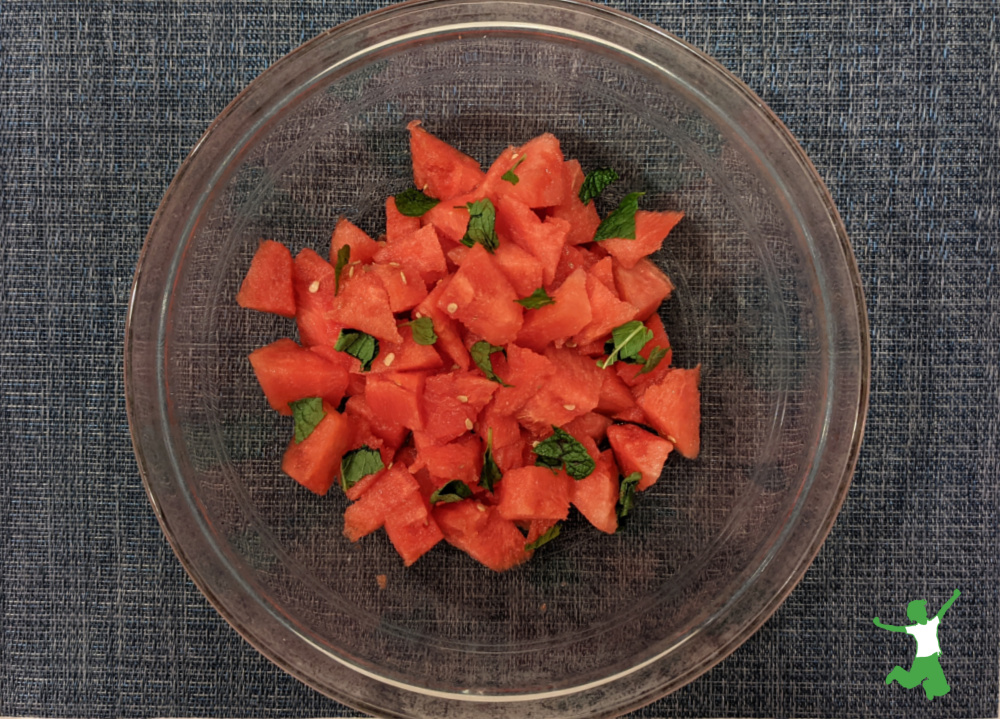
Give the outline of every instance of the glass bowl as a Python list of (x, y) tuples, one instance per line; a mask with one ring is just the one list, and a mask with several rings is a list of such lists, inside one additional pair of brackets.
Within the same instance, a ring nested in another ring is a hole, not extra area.
[[(310, 41), (262, 73), (215, 121), (180, 169), (151, 224), (136, 274), (125, 345), (127, 406), (135, 449), (148, 493), (168, 540), (195, 583), (233, 626), (268, 658), (329, 697), (380, 716), (607, 717), (643, 705), (687, 683), (729, 654), (765, 621), (800, 579), (829, 531), (850, 483), (868, 402), (869, 356), (864, 303), (850, 246), (829, 194), (798, 144), (759, 99), (713, 60), (661, 30), (597, 5), (567, 1), (442, 0), (398, 5), (351, 21)], [(269, 410), (245, 357), (252, 349), (295, 332), (292, 321), (239, 309), (233, 298), (261, 237), (326, 252), (336, 218), (343, 214), (374, 235), (383, 231), (383, 198), (412, 184), (405, 124), (412, 119), (486, 164), (505, 147), (551, 131), (584, 167), (614, 166), (623, 178), (607, 192), (609, 207), (625, 192), (644, 189), (647, 209), (682, 209), (687, 215), (654, 258), (678, 287), (661, 311), (679, 366), (702, 365), (702, 454), (696, 462), (671, 457), (657, 486), (644, 493), (627, 530), (609, 537), (571, 520), (560, 538), (523, 567), (496, 575), (444, 543), (406, 570), (381, 532), (354, 545), (341, 536), (345, 497), (337, 490), (319, 499), (280, 473), (280, 456), (291, 432), (287, 420)]]

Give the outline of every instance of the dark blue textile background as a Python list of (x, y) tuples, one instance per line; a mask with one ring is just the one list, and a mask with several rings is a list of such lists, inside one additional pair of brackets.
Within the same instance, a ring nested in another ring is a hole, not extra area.
[[(757, 91), (800, 140), (829, 186), (855, 245), (868, 302), (873, 353), (871, 408), (860, 465), (844, 509), (815, 564), (776, 615), (743, 647), (707, 675), (634, 717), (995, 717), (998, 712), (1000, 451), (1000, 329), (996, 265), (1000, 226), (1000, 31), (997, 0), (900, 0), (896, 2), (722, 0), (617, 0), (611, 4), (675, 33), (711, 54)], [(215, 115), (262, 70), (309, 37), (386, 2), (306, 0), (253, 3), (219, 1), (0, 0), (0, 444), (7, 458), (0, 466), (0, 716), (354, 716), (273, 667), (228, 627), (193, 586), (171, 552), (148, 505), (131, 451), (123, 399), (122, 344), (130, 281), (147, 226), (174, 172)], [(874, 629), (871, 616), (903, 624), (905, 601), (926, 596), (934, 610), (957, 586), (963, 593), (940, 631), (951, 694), (928, 705), (921, 693), (882, 685), (886, 671), (912, 658), (911, 640)]]

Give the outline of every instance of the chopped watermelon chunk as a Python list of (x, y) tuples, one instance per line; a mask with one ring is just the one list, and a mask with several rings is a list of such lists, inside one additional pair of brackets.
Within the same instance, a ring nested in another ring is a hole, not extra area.
[(337, 412), (335, 406), (324, 401), (323, 408), (325, 415), (308, 436), (300, 442), (291, 440), (283, 456), (282, 470), (307, 489), (321, 496), (327, 493), (335, 480), (343, 454), (349, 449), (352, 436), (352, 430), (346, 417)]
[(624, 268), (631, 268), (640, 260), (659, 250), (668, 234), (684, 216), (681, 212), (651, 212), (638, 210), (635, 215), (635, 239), (614, 238), (601, 241), (602, 247), (619, 261)]
[(365, 396), (372, 411), (389, 423), (400, 424), (412, 430), (423, 430), (426, 418), (424, 414), (421, 399), (424, 389), (427, 373), (421, 372), (388, 372), (370, 374), (367, 378)]
[(650, 372), (643, 372), (644, 365), (621, 362), (615, 363), (614, 368), (616, 373), (634, 392), (638, 393), (641, 387), (658, 382), (670, 369), (672, 354), (669, 341), (662, 322), (658, 315), (654, 314), (645, 321), (645, 326), (653, 332), (653, 337), (639, 353), (642, 358), (648, 359), (654, 348), (665, 349), (666, 353), (657, 365)]
[(291, 318), (296, 314), (295, 292), (293, 285), (293, 262), (291, 254), (287, 247), (280, 243), (272, 240), (265, 240), (260, 243), (253, 257), (247, 273), (236, 296), (236, 301), (241, 307), (272, 313)]
[(629, 303), (620, 300), (615, 292), (609, 289), (595, 273), (591, 272), (587, 274), (586, 287), (592, 315), (591, 321), (572, 338), (577, 345), (584, 345), (609, 336), (612, 329), (635, 319), (638, 310)]
[(409, 467), (412, 472), (425, 468), (431, 477), (439, 480), (435, 488), (442, 486), (451, 480), (458, 479), (466, 483), (470, 488), (477, 489), (481, 472), (484, 447), (478, 436), (470, 435), (442, 445), (429, 445), (418, 450), (415, 463)]
[(575, 435), (579, 433), (587, 436), (591, 438), (596, 442), (600, 442), (605, 438), (608, 427), (613, 424), (613, 420), (609, 417), (594, 411), (581, 415), (570, 422), (563, 428), (569, 433)]
[(478, 190), (473, 192), (469, 192), (440, 203), (424, 214), (421, 220), (423, 225), (431, 225), (437, 229), (444, 243), (449, 242), (453, 245), (459, 243), (465, 235), (470, 218), (470, 214), (467, 208), (468, 203), (475, 202), (484, 198), (484, 194)]
[(434, 419), (424, 429), (427, 436), (437, 443), (449, 442), (472, 430), (480, 412), (490, 400), (500, 385), (485, 378), (476, 371), (454, 371), (429, 377), (424, 387), (422, 399), (425, 415)]
[(330, 254), (331, 262), (335, 262), (341, 248), (345, 245), (351, 245), (349, 260), (352, 262), (369, 263), (380, 247), (367, 233), (342, 216), (338, 221), (331, 239), (331, 249)]
[(546, 467), (526, 466), (505, 472), (498, 489), (499, 499), (498, 510), (504, 518), (512, 520), (522, 520), (543, 519), (560, 520), (568, 518), (570, 482), (574, 481), (563, 472), (555, 473)]
[(531, 399), (540, 393), (556, 370), (551, 360), (544, 356), (515, 344), (509, 344), (507, 348), (506, 358), (499, 354), (491, 355), (495, 373), (511, 386), (498, 388), (495, 402), (496, 410), (502, 414), (512, 414), (518, 411)]
[(461, 266), (453, 276), (437, 302), (438, 309), (461, 322), (471, 331), (495, 345), (504, 345), (514, 340), (523, 322), (521, 305), (516, 303), (517, 294), (487, 250), (477, 243), (466, 256)]
[(419, 484), (401, 462), (388, 470), (378, 474), (377, 478), (365, 493), (345, 510), (343, 534), (351, 541), (355, 542), (385, 525), (386, 516), (402, 507), (409, 511), (401, 512), (404, 522), (420, 517), (420, 506), (416, 502), (423, 502)]
[(443, 367), (444, 362), (433, 345), (420, 345), (413, 339), (412, 328), (407, 325), (400, 325), (399, 330), (403, 338), (402, 343), (381, 343), (378, 357), (372, 362), (371, 373), (396, 372), (419, 370), (433, 370)]
[(673, 286), (668, 277), (648, 259), (642, 259), (630, 269), (626, 269), (616, 262), (613, 270), (616, 284), (620, 298), (636, 307), (637, 311), (637, 319), (645, 319), (655, 312), (660, 305), (673, 292)]
[[(543, 267), (539, 260), (528, 251), (511, 242), (501, 242), (494, 255), (497, 264), (514, 289), (519, 298), (528, 297), (537, 289), (543, 286)], [(459, 246), (464, 250), (465, 246)]]
[(422, 128), (420, 121), (414, 120), (407, 125), (410, 135), (410, 149), (412, 158), (414, 185), (431, 197), (446, 200), (470, 191), (481, 183), (485, 178), (478, 162)]
[(388, 243), (375, 254), (374, 261), (385, 264), (395, 263), (401, 266), (405, 263), (408, 271), (417, 272), (426, 284), (432, 284), (443, 278), (447, 273), (447, 264), (437, 233), (433, 226), (427, 225), (408, 235)]
[(394, 196), (389, 196), (386, 200), (385, 206), (386, 218), (386, 239), (388, 243), (407, 237), (418, 230), (421, 225), (420, 217), (412, 217), (404, 215), (398, 210)]
[(579, 198), (579, 192), (585, 177), (579, 162), (575, 160), (569, 160), (564, 163), (563, 175), (566, 186), (564, 199), (562, 203), (549, 209), (549, 215), (568, 221), (571, 229), (567, 237), (567, 244), (574, 245), (586, 243), (591, 241), (601, 221), (593, 201), (583, 204)]
[[(425, 516), (411, 521), (406, 521), (404, 513), (392, 512), (386, 515), (384, 524), (387, 535), (397, 552), (404, 561), (405, 566), (410, 566), (443, 539), (443, 534), (432, 516), (424, 498), (420, 496), (419, 501), (425, 512)], [(414, 507), (418, 500), (413, 499)]]
[(326, 317), (341, 327), (356, 329), (382, 340), (398, 343), (402, 341), (390, 306), (388, 293), (376, 275), (368, 272), (356, 272), (353, 278), (345, 282), (342, 276), (340, 293), (334, 298), (331, 309), (326, 312)]
[[(565, 197), (564, 158), (557, 138), (549, 133), (545, 133), (516, 148), (507, 148), (490, 167), (484, 184), (489, 193), (498, 198), (513, 198), (534, 208), (550, 207), (561, 204)], [(502, 178), (509, 171), (513, 171), (518, 179), (516, 184)]]
[(544, 283), (552, 284), (570, 228), (569, 223), (559, 218), (547, 218), (543, 222), (529, 206), (510, 196), (501, 199), (496, 209), (496, 230), (501, 242), (512, 241), (537, 258), (542, 265)]
[(583, 269), (578, 269), (566, 279), (560, 287), (551, 294), (555, 302), (537, 309), (526, 311), (523, 325), (515, 340), (518, 344), (540, 352), (551, 342), (562, 344), (589, 324), (593, 320), (587, 288), (587, 275)]
[(439, 302), (447, 287), (450, 280), (446, 279), (441, 281), (431, 290), (426, 299), (417, 306), (414, 317), (431, 317), (438, 340), (434, 346), (448, 359), (462, 369), (468, 369), (471, 361), (469, 353), (459, 331), (457, 322), (453, 320), (438, 306)]
[(644, 490), (655, 484), (662, 474), (664, 464), (673, 447), (670, 442), (634, 425), (613, 425), (607, 429), (608, 438), (620, 468), (626, 476), (635, 472), (640, 472), (642, 477), (636, 489)]
[[(364, 392), (349, 397), (345, 405), (345, 412), (357, 426), (363, 424), (370, 427), (371, 433), (393, 450), (398, 449), (403, 443), (409, 430), (405, 426), (391, 418), (376, 413), (369, 405)], [(374, 444), (368, 443), (374, 448)]]
[(619, 473), (610, 449), (598, 455), (595, 461), (595, 469), (588, 477), (574, 482), (571, 487), (571, 502), (593, 526), (603, 532), (612, 534), (617, 530), (618, 522), (616, 507), (619, 496)]
[(347, 388), (348, 372), (345, 366), (332, 363), (289, 339), (280, 339), (275, 342), (250, 353), (249, 359), (259, 383), (271, 407), (282, 415), (291, 415), (290, 402), (311, 397), (320, 397), (335, 407), (339, 404)]
[(538, 432), (553, 426), (563, 426), (574, 419), (595, 409), (599, 400), (601, 387), (604, 380), (602, 372), (593, 360), (568, 349), (558, 349), (549, 347), (544, 354), (556, 369), (539, 393), (528, 400), (516, 416), (525, 428)]
[(419, 273), (414, 270), (404, 270), (401, 266), (384, 265), (376, 263), (369, 266), (371, 273), (378, 277), (387, 293), (389, 301), (389, 307), (392, 313), (404, 312), (415, 307), (423, 301), (428, 294), (426, 285)]
[(472, 499), (461, 502), (437, 505), (433, 510), (434, 517), (448, 542), (492, 570), (499, 572), (509, 569), (530, 559), (530, 554), (523, 549), (527, 541), (513, 522), (502, 517), (496, 509)]
[(335, 300), (335, 268), (314, 251), (306, 247), (295, 257), (293, 265), (293, 284), (296, 300), (296, 321), (301, 341), (305, 345), (334, 345), (343, 326), (328, 317), (328, 312), (333, 308)]
[(683, 456), (689, 459), (697, 458), (700, 447), (700, 366), (693, 369), (672, 369), (658, 382), (647, 387), (637, 399), (638, 404), (648, 418), (653, 427), (665, 438), (674, 445)]

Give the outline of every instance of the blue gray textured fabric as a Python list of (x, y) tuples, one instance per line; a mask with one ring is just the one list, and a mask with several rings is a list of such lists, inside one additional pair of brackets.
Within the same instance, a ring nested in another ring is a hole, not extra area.
[[(873, 351), (872, 399), (865, 445), (849, 498), (818, 560), (776, 615), (729, 659), (684, 689), (632, 715), (636, 717), (996, 717), (1000, 622), (997, 519), (1000, 501), (1000, 321), (995, 263), (1000, 230), (1000, 52), (997, 1), (808, 2), (619, 0), (610, 4), (666, 28), (713, 55), (763, 97), (799, 139), (828, 183), (854, 243), (868, 301)], [(0, 384), (5, 461), (0, 469), (0, 714), (16, 716), (355, 716), (272, 666), (228, 627), (191, 584), (164, 539), (141, 487), (128, 436), (121, 377), (124, 322), (131, 278), (146, 228), (172, 175), (209, 123), (237, 92), (275, 60), (321, 30), (387, 3), (372, 0), (247, 3), (0, 0)], [(912, 658), (911, 644), (875, 629), (871, 617), (902, 625), (906, 600), (925, 597), (934, 609), (957, 587), (964, 592), (941, 630), (942, 662), (953, 692), (929, 705), (920, 693), (882, 685), (885, 673)]]

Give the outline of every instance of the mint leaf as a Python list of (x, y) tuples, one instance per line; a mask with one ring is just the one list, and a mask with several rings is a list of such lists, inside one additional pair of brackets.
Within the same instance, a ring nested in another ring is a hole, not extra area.
[(654, 333), (638, 320), (634, 320), (612, 329), (612, 339), (605, 344), (605, 351), (609, 353), (605, 361), (598, 360), (598, 364), (602, 369), (606, 369), (618, 359), (636, 363), (646, 362), (639, 355), (645, 344), (651, 340)]
[(556, 523), (538, 538), (536, 540), (525, 545), (525, 551), (532, 551), (537, 549), (551, 541), (559, 536), (561, 532), (561, 523)]
[(642, 477), (641, 472), (633, 472), (621, 480), (619, 491), (619, 499), (616, 508), (616, 513), (620, 520), (625, 517), (634, 509), (636, 488)]
[(461, 480), (456, 479), (451, 481), (434, 491), (429, 498), (430, 505), (434, 505), (438, 503), (453, 503), (472, 497), (473, 493), (471, 489), (466, 483)]
[(593, 241), (597, 242), (612, 238), (635, 239), (635, 215), (638, 209), (638, 198), (645, 194), (644, 192), (635, 192), (625, 196), (616, 209), (609, 214), (601, 223), (595, 233)]
[(349, 263), (351, 248), (350, 244), (346, 244), (338, 250), (335, 266), (335, 295), (339, 294), (339, 283), (343, 268)]
[(432, 345), (436, 342), (438, 338), (434, 330), (432, 318), (424, 316), (416, 319), (410, 322), (404, 323), (404, 326), (410, 326), (413, 338), (416, 343), (420, 345)]
[(481, 370), (487, 378), (500, 384), (505, 387), (511, 387), (506, 383), (494, 373), (491, 360), (490, 355), (496, 352), (504, 352), (503, 347), (494, 346), (484, 340), (480, 340), (473, 345), (470, 349), (470, 354), (474, 362)]
[(510, 183), (515, 186), (519, 183), (519, 178), (514, 171), (525, 159), (527, 155), (522, 155), (510, 169), (501, 176), (501, 179)]
[(415, 188), (410, 188), (394, 196), (394, 198), (397, 210), (402, 214), (409, 217), (420, 217), (441, 202), (437, 199), (429, 197), (419, 190)]
[(287, 403), (292, 410), (294, 422), (294, 440), (297, 445), (307, 438), (326, 415), (322, 405), (322, 399), (318, 397), (311, 397)]
[(486, 449), (484, 455), (483, 467), (480, 478), (480, 485), (488, 491), (492, 492), (495, 485), (503, 476), (500, 469), (493, 459), (492, 446), (492, 427), (488, 431)]
[(579, 198), (582, 203), (586, 204), (597, 197), (606, 187), (619, 179), (619, 177), (615, 170), (608, 168), (599, 168), (586, 175), (583, 183), (579, 191)]
[(521, 299), (514, 300), (519, 304), (528, 309), (537, 309), (541, 307), (555, 303), (554, 299), (548, 295), (544, 288), (538, 287), (529, 297)]
[(483, 245), (492, 255), (499, 246), (499, 240), (495, 231), (495, 208), (488, 197), (478, 201), (467, 203), (466, 207), (470, 214), (470, 218), (465, 235), (460, 242), (464, 245), (471, 248), (477, 243)]
[(385, 468), (379, 451), (362, 444), (360, 448), (345, 453), (341, 461), (340, 470), (341, 487), (345, 492), (366, 476), (377, 473)]
[(663, 360), (669, 350), (669, 347), (665, 348), (659, 346), (655, 346), (650, 350), (649, 357), (645, 360), (643, 368), (637, 374), (642, 374), (650, 372)]
[(564, 467), (569, 475), (578, 481), (590, 475), (595, 470), (595, 463), (586, 450), (584, 446), (568, 433), (557, 427), (553, 426), (554, 433), (534, 447), (537, 457), (535, 465), (547, 467), (557, 472), (560, 468)]
[(338, 351), (343, 351), (360, 360), (362, 364), (362, 371), (370, 370), (372, 362), (379, 354), (379, 344), (377, 339), (372, 336), (358, 330), (345, 328), (341, 330), (334, 348)]

